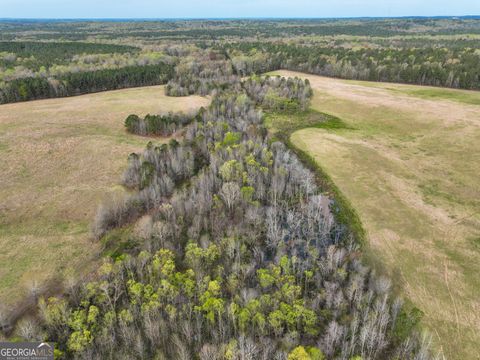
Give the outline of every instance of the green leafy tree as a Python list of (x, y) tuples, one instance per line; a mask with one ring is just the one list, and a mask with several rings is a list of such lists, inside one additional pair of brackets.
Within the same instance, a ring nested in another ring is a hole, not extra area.
[(288, 360), (312, 360), (312, 358), (311, 357), (303, 346), (299, 346), (295, 348), (288, 354)]

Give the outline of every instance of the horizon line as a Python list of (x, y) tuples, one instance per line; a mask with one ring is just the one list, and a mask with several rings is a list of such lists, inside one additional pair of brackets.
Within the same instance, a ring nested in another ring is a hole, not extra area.
[(466, 14), (464, 15), (413, 15), (391, 16), (347, 16), (325, 17), (265, 17), (261, 16), (231, 17), (144, 17), (78, 17), (80, 18), (71, 17), (0, 17), (0, 21), (11, 21), (28, 20), (32, 21), (37, 20), (42, 20), (46, 21), (50, 20), (61, 21), (99, 21), (103, 20), (116, 21), (126, 20), (133, 21), (154, 21), (177, 20), (324, 20), (347, 19), (390, 19), (435, 18), (480, 18), (480, 14)]

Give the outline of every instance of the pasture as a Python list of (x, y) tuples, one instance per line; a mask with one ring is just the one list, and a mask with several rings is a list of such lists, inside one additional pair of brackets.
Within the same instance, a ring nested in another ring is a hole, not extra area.
[[(42, 286), (48, 278), (67, 278), (80, 272), (84, 273), (93, 267), (100, 254), (100, 245), (90, 240), (90, 225), (99, 204), (107, 193), (120, 190), (119, 181), (129, 154), (143, 150), (148, 139), (126, 133), (124, 129), (124, 118), (132, 113), (141, 114), (192, 110), (208, 104), (208, 99), (196, 96), (180, 98), (165, 97), (163, 85), (106, 92), (75, 97), (34, 101), (0, 106), (0, 213), (0, 263), (0, 303), (7, 307), (16, 303), (29, 291)], [(160, 142), (164, 139), (149, 139)]]
[(307, 128), (294, 132), (291, 138), (293, 144), (313, 156), (356, 210), (367, 234), (368, 244), (366, 256), (379, 261), (392, 277), (404, 296), (425, 313), (423, 323), (432, 336), (437, 348), (442, 350), (448, 359), (479, 359), (478, 346), (480, 342), (480, 203), (480, 93), (476, 92), (405, 85), (338, 80), (288, 71), (279, 71), (274, 74), (308, 78), (315, 92), (312, 104), (312, 109), (339, 117), (345, 126), (325, 128)]

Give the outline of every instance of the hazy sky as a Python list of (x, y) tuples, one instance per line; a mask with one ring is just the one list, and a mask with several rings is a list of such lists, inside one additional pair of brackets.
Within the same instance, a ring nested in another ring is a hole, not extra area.
[(346, 17), (369, 16), (400, 16), (417, 15), (421, 16), (438, 15), (480, 15), (480, 0), (305, 0), (153, 0), (0, 0), (0, 18), (14, 17), (19, 18), (172, 18), (259, 17)]

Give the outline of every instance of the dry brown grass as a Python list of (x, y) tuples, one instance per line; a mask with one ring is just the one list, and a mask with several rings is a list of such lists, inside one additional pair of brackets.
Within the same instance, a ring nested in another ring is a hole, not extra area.
[(126, 116), (132, 113), (143, 114), (170, 111), (188, 111), (208, 104), (208, 100), (200, 97), (177, 98), (166, 97), (162, 86), (106, 92), (62, 99), (53, 99), (5, 105), (0, 106), (0, 224), (0, 304), (14, 305), (33, 282), (41, 283), (52, 276), (72, 270), (89, 271), (99, 253), (99, 245), (90, 241), (89, 226), (99, 203), (106, 194), (116, 189), (128, 155), (132, 152), (142, 150), (148, 140), (144, 138), (125, 133), (123, 123)]
[(314, 156), (357, 210), (368, 234), (371, 255), (381, 259), (393, 276), (397, 277), (406, 296), (425, 313), (424, 323), (433, 335), (436, 345), (443, 350), (448, 359), (480, 359), (480, 101), (480, 93), (475, 92), (400, 85), (346, 81), (283, 71), (281, 75), (307, 77), (315, 90), (312, 108), (340, 117), (351, 129), (326, 130), (322, 129), (304, 129), (293, 134), (292, 141)]

